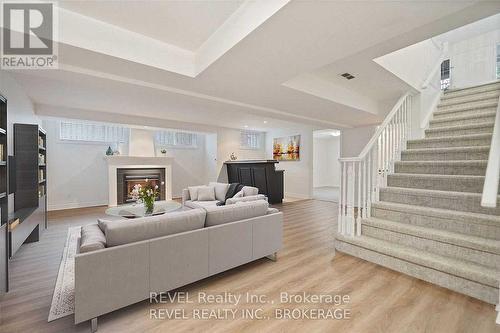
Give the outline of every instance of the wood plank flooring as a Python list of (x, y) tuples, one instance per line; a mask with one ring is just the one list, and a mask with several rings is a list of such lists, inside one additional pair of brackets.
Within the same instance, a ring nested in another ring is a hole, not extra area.
[[(267, 296), (269, 302), (263, 305), (246, 303), (235, 305), (184, 304), (176, 301), (165, 304), (150, 304), (148, 300), (114, 312), (99, 318), (99, 332), (357, 332), (500, 332), (500, 326), (495, 325), (495, 312), (493, 306), (474, 299), (341, 253), (334, 254), (333, 245), (337, 211), (334, 203), (312, 200), (304, 200), (276, 206), (284, 212), (284, 249), (279, 253), (277, 262), (262, 259), (182, 288), (177, 291), (189, 293), (191, 300), (195, 300), (199, 291), (214, 294), (228, 292), (239, 294), (251, 293)], [(50, 227), (42, 236), (40, 242), (24, 245), (11, 262), (11, 291), (0, 301), (0, 332), (89, 332), (89, 323), (74, 325), (72, 315), (47, 324), (51, 299), (68, 227), (92, 223), (99, 217), (104, 216), (104, 208), (91, 208), (50, 213)], [(332, 309), (331, 304), (280, 304), (280, 292), (350, 295), (350, 303), (340, 307), (351, 311), (350, 319), (328, 320), (276, 319), (276, 311), (286, 308), (291, 310)], [(251, 320), (238, 315), (236, 320), (196, 320), (191, 318), (195, 309), (216, 310), (220, 308), (235, 309), (262, 309), (262, 314), (271, 319)], [(150, 309), (183, 309), (190, 319), (150, 319)]]

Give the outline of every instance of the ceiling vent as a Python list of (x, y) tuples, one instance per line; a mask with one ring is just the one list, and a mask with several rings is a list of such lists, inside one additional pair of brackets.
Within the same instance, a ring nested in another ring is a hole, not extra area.
[(349, 73), (344, 73), (340, 75), (348, 80), (354, 79), (356, 77), (354, 76)]

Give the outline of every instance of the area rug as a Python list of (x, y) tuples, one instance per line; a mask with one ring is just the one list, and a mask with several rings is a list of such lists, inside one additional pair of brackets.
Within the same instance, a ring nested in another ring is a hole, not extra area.
[(81, 227), (69, 227), (66, 243), (63, 252), (59, 269), (48, 318), (48, 322), (70, 315), (74, 313), (74, 271), (75, 263), (74, 259), (77, 251), (77, 243), (81, 233)]

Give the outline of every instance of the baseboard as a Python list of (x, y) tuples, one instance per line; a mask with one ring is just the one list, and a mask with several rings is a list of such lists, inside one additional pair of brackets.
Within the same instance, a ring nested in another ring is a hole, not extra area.
[(285, 192), (285, 198), (288, 197), (300, 199), (311, 199), (311, 197), (307, 195), (294, 193), (289, 192)]
[(103, 206), (107, 206), (108, 202), (99, 201), (95, 201), (93, 202), (79, 202), (77, 203), (73, 202), (69, 203), (53, 204), (49, 204), (48, 207), (48, 211), (53, 211), (70, 209), (83, 208), (90, 207)]

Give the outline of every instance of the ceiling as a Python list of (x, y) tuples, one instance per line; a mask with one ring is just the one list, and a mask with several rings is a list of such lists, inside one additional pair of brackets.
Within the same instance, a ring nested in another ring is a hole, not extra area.
[(244, 0), (215, 1), (122, 1), (59, 1), (59, 5), (65, 9), (129, 30), (190, 51), (195, 51), (209, 38), (222, 23), (241, 6)]
[[(318, 129), (335, 129), (369, 125), (379, 123), (395, 101), (411, 87), (375, 63), (375, 58), (490, 15), (500, 12), (500, 2), (482, 1), (419, 1), (405, 2), (383, 1), (273, 1), (255, 0), (240, 2), (201, 1), (197, 2), (97, 2), (93, 1), (62, 3), (66, 11), (76, 11), (71, 20), (61, 20), (65, 34), (59, 44), (60, 70), (32, 70), (11, 72), (33, 100), (39, 113), (54, 116), (96, 117), (100, 114), (113, 115), (115, 119), (137, 116), (164, 121), (187, 122), (205, 125), (262, 130), (297, 125), (308, 125)], [(78, 33), (77, 24), (87, 24), (92, 32)], [(346, 71), (357, 77), (348, 81), (338, 76)], [(126, 18), (134, 18), (135, 22), (128, 22)], [(107, 21), (102, 24), (95, 20)]]

